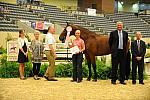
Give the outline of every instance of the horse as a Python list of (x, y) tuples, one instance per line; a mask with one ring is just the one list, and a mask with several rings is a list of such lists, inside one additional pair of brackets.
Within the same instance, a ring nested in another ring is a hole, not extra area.
[(89, 74), (87, 80), (90, 81), (91, 79), (92, 74), (91, 69), (91, 65), (92, 63), (94, 73), (94, 77), (93, 81), (95, 81), (96, 83), (97, 79), (96, 64), (96, 60), (95, 56), (101, 56), (111, 54), (111, 51), (109, 45), (109, 36), (107, 35), (101, 35), (97, 34), (94, 32), (90, 31), (87, 29), (80, 26), (67, 23), (67, 25), (63, 31), (60, 35), (59, 37), (60, 41), (63, 41), (63, 43), (66, 37), (67, 33), (66, 27), (67, 28), (69, 26), (73, 27), (72, 28), (72, 31), (70, 32), (70, 36), (73, 35), (75, 35), (75, 31), (78, 30), (82, 31), (81, 32), (81, 33), (80, 37), (84, 40), (85, 44), (85, 51), (84, 51), (88, 66), (89, 70)]

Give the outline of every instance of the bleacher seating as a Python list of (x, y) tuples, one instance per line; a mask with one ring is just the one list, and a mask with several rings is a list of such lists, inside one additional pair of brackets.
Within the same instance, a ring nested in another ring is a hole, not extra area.
[(144, 37), (150, 37), (150, 25), (139, 17), (138, 18), (135, 14), (134, 16), (134, 13), (117, 13), (115, 14), (107, 14), (107, 18), (109, 18), (114, 21), (117, 22), (118, 21), (122, 21), (127, 28), (128, 29), (134, 32), (139, 31), (143, 34)]
[(18, 32), (20, 30), (17, 25), (16, 25), (10, 21), (2, 20), (0, 20), (0, 31), (9, 31)]
[[(69, 15), (69, 13), (62, 11), (58, 8), (55, 6), (48, 5), (42, 4), (41, 7), (44, 7), (44, 11), (43, 9), (41, 10), (37, 9), (29, 9), (28, 6), (20, 6), (13, 4), (1, 3), (0, 5), (3, 6), (3, 5), (7, 5), (8, 9), (10, 10), (9, 14), (6, 14), (6, 16), (10, 18), (12, 20), (20, 20), (24, 19), (22, 20), (37, 21), (49, 21), (55, 23), (57, 23), (61, 25), (66, 25), (66, 22), (70, 22), (74, 24), (82, 26), (86, 28), (87, 28), (92, 31), (98, 32), (100, 31), (94, 28), (96, 27), (94, 27), (90, 25), (89, 25), (83, 21), (78, 19), (72, 15)], [(35, 8), (35, 6), (33, 7)]]
[[(8, 18), (9, 18), (10, 22), (12, 20), (20, 20), (37, 21), (46, 21), (59, 24), (63, 26), (66, 25), (66, 22), (70, 22), (76, 25), (82, 26), (83, 27), (100, 34), (108, 34), (112, 31), (116, 29), (116, 22), (119, 21), (123, 21), (124, 25), (124, 30), (127, 31), (131, 36), (134, 32), (138, 31), (142, 32), (144, 35), (145, 36), (150, 36), (150, 25), (148, 24), (149, 22), (150, 16), (143, 16), (143, 15), (137, 18), (138, 17), (133, 14), (135, 13), (125, 13), (107, 14), (105, 17), (101, 16), (95, 16), (83, 15), (71, 13), (71, 14), (61, 10), (61, 9), (51, 5), (41, 4), (40, 6), (34, 5), (20, 5), (4, 3), (0, 2), (0, 6), (6, 5), (8, 9), (9, 12), (4, 15)], [(3, 30), (9, 26), (13, 27), (16, 31), (18, 27), (11, 23), (9, 24), (11, 25), (7, 25), (3, 23), (3, 25), (1, 25), (0, 26), (0, 30), (2, 26), (3, 26)], [(11, 27), (10, 30), (12, 30)]]
[(150, 24), (150, 15), (139, 15), (140, 17), (148, 23)]
[[(95, 27), (96, 27), (96, 29), (100, 30), (101, 33), (108, 34), (112, 31), (116, 30), (116, 23), (106, 17), (95, 16), (83, 15), (79, 15), (79, 17), (80, 19), (85, 21), (89, 23)], [(124, 29), (130, 34), (134, 33), (132, 32), (131, 32), (125, 28)]]

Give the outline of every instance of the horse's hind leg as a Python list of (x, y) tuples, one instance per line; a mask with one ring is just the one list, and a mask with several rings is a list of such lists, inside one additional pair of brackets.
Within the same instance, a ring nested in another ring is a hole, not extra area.
[(87, 80), (88, 81), (92, 80), (91, 79), (92, 74), (91, 69), (91, 61), (88, 55), (86, 53), (85, 56), (88, 64), (89, 74)]
[(90, 81), (91, 79), (92, 74), (91, 67), (91, 61), (89, 61), (91, 60), (87, 61), (89, 70), (89, 75), (87, 79), (87, 81)]

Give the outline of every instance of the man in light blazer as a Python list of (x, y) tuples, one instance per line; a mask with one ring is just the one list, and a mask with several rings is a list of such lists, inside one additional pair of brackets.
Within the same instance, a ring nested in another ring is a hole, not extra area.
[(132, 56), (132, 84), (136, 84), (136, 77), (137, 71), (137, 67), (138, 65), (138, 70), (139, 80), (139, 84), (145, 85), (144, 84), (143, 80), (143, 76), (144, 62), (144, 58), (146, 51), (146, 46), (144, 41), (142, 40), (141, 39), (142, 35), (141, 37), (141, 32), (136, 32), (136, 40), (132, 42), (131, 46)]
[(120, 68), (120, 80), (119, 78), (120, 84), (126, 85), (124, 84), (127, 84), (123, 81), (125, 81), (125, 64), (126, 58), (127, 48), (128, 38), (128, 34), (127, 32), (123, 30), (123, 23), (121, 22), (117, 22), (117, 30), (114, 31), (110, 33), (109, 44), (110, 48), (112, 53), (111, 52), (112, 62), (112, 66), (111, 83), (115, 85), (116, 84), (117, 76), (118, 65), (120, 65), (119, 68), (120, 66), (119, 70)]

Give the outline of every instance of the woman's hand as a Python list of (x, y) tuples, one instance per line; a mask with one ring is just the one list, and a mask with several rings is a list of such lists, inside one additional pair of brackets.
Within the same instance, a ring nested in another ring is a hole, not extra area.
[(68, 43), (69, 48), (71, 48), (75, 46), (71, 43)]
[(26, 51), (25, 56), (28, 57), (28, 52), (27, 53)]

